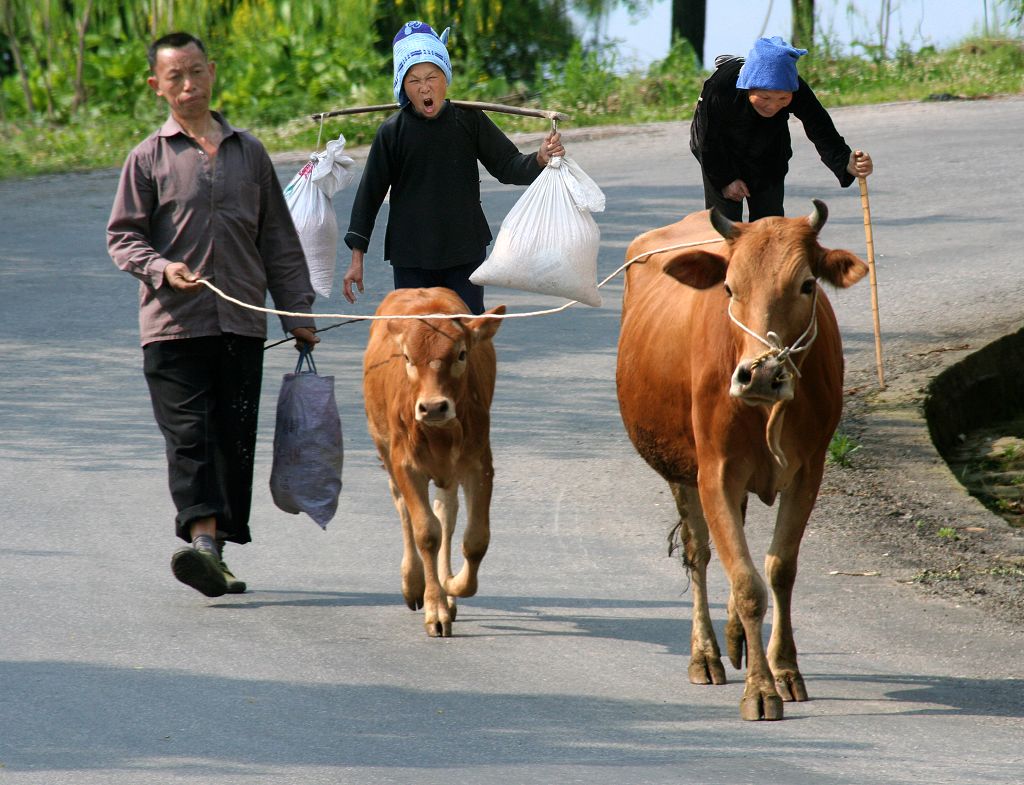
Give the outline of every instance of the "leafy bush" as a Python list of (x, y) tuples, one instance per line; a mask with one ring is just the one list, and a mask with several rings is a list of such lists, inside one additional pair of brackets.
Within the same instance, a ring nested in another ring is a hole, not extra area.
[[(239, 126), (253, 129), (271, 150), (312, 148), (320, 131), (308, 115), (337, 108), (391, 103), (390, 33), (385, 41), (377, 29), (387, 23), (377, 5), (360, 0), (238, 0), (206, 3), (177, 1), (177, 25), (199, 31), (219, 68), (214, 104)], [(34, 111), (30, 111), (17, 72), (0, 70), (0, 177), (120, 165), (127, 151), (166, 117), (166, 105), (144, 85), (148, 70), (142, 41), (148, 39), (148, 15), (138, 2), (126, 1), (119, 12), (113, 3), (96, 3), (103, 11), (85, 41), (84, 75), (89, 97), (85, 107), (74, 110), (73, 26), (64, 18), (63, 47), (45, 68), (32, 48), (24, 47)], [(566, 41), (554, 22), (542, 48), (521, 47), (498, 64), (487, 31), (500, 29), (497, 22), (482, 17), (454, 32), (454, 75), (449, 97), (540, 106), (570, 113), (572, 126), (688, 119), (705, 76), (687, 42), (675, 42), (666, 57), (645, 71), (622, 71), (613, 48), (585, 48), (576, 41), (564, 56), (553, 56)], [(970, 97), (1024, 91), (1024, 41), (972, 39), (944, 52), (928, 46), (915, 51), (903, 43), (890, 59), (843, 55), (828, 37), (800, 63), (801, 73), (826, 106), (923, 99), (933, 95)], [(343, 132), (351, 145), (369, 143), (384, 114), (376, 113), (333, 118), (323, 125), (323, 141)], [(505, 131), (544, 130), (536, 119), (493, 117)], [(27, 15), (56, 0), (7, 0)], [(399, 0), (388, 14), (420, 8), (419, 0)], [(455, 14), (457, 4), (445, 2), (435, 8), (439, 17)], [(549, 14), (554, 5), (546, 0), (529, 1)], [(145, 9), (166, 5), (168, 0), (150, 0)]]

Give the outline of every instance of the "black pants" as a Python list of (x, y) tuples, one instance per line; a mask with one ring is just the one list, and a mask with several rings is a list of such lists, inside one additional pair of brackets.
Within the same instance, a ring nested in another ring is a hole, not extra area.
[(462, 298), (471, 313), (480, 315), (484, 310), (484, 288), (471, 282), (468, 277), (479, 267), (480, 262), (441, 269), (429, 269), (393, 266), (394, 289), (433, 287), (439, 286), (451, 289)]
[(144, 368), (156, 421), (165, 439), (171, 497), (177, 509), (176, 535), (189, 542), (191, 523), (210, 516), (216, 518), (219, 538), (238, 543), (250, 542), (249, 525), (254, 457), (263, 361), (263, 339), (226, 334), (222, 336), (151, 342), (144, 347)]
[[(784, 181), (763, 185), (758, 191), (752, 191), (750, 195), (746, 200), (748, 209), (749, 221), (754, 221), (760, 218), (770, 216), (784, 216)], [(742, 221), (743, 202), (728, 199), (704, 176), (703, 180), (706, 208), (716, 207), (725, 217), (733, 221)]]

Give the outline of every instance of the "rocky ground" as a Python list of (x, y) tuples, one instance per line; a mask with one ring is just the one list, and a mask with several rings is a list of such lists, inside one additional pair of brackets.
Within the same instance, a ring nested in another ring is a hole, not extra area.
[(848, 391), (845, 414), (840, 430), (860, 445), (847, 467), (828, 466), (813, 525), (833, 529), (840, 540), (847, 539), (852, 549), (864, 549), (874, 560), (878, 572), (960, 604), (972, 604), (1004, 621), (1024, 627), (1024, 529), (1012, 527), (970, 495), (957, 480), (932, 445), (921, 408), (928, 381), (953, 362), (984, 344), (978, 342), (969, 347), (887, 359), (888, 373), (893, 379), (882, 392), (873, 384)]

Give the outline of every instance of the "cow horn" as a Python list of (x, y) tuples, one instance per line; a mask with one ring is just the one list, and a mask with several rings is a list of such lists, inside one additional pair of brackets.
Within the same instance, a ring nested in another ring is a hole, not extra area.
[(714, 228), (721, 236), (727, 240), (734, 240), (739, 234), (739, 228), (716, 208), (712, 207), (710, 210), (710, 220)]
[(828, 209), (826, 204), (822, 201), (818, 199), (813, 199), (814, 211), (808, 217), (808, 221), (812, 229), (818, 234), (828, 219)]

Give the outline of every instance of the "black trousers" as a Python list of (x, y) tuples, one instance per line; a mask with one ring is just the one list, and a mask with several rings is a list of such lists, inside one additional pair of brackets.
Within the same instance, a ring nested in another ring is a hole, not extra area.
[(429, 269), (393, 266), (394, 289), (407, 288), (446, 287), (456, 292), (463, 300), (472, 314), (481, 314), (484, 310), (484, 287), (474, 284), (469, 280), (469, 276), (480, 266), (480, 262), (441, 269)]
[(263, 362), (263, 339), (226, 334), (222, 336), (151, 342), (144, 347), (144, 368), (157, 424), (165, 438), (170, 492), (177, 510), (176, 535), (191, 542), (190, 527), (194, 521), (211, 516), (216, 518), (219, 538), (243, 544), (251, 540), (249, 528), (254, 458)]
[[(760, 218), (770, 216), (784, 216), (784, 181), (780, 181), (764, 185), (757, 191), (752, 191), (750, 196), (746, 199), (749, 217), (747, 220), (754, 221)], [(733, 221), (742, 221), (743, 201), (734, 201), (723, 196), (720, 190), (714, 187), (705, 175), (703, 180), (706, 208), (716, 207), (725, 217)]]

